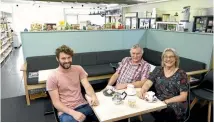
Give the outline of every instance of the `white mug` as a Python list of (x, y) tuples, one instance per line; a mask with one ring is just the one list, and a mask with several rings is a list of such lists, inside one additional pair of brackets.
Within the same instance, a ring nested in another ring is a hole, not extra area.
[(156, 97), (154, 92), (153, 91), (150, 91), (146, 92), (146, 93), (145, 97), (146, 101), (151, 102), (155, 102), (157, 99), (157, 97)]
[(131, 93), (131, 95), (136, 93), (136, 91), (134, 87), (134, 85), (130, 84), (128, 84), (127, 87), (127, 94), (130, 95)]

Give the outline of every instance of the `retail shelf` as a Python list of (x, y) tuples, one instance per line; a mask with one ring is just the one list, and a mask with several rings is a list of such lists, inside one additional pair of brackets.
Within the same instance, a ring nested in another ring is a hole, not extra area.
[(10, 38), (6, 38), (3, 42), (2, 40), (3, 43), (2, 46), (6, 44), (7, 44), (8, 40), (9, 40), (13, 37), (8, 37)]
[(1, 30), (0, 32), (2, 33), (6, 31), (5, 30)]
[(1, 63), (4, 61), (7, 56), (11, 53), (12, 49), (12, 46), (11, 49), (10, 47), (8, 51), (7, 49), (7, 52), (3, 55), (5, 56), (1, 57), (0, 62)]
[(0, 54), (4, 53), (11, 45), (11, 43), (8, 43), (1, 51), (0, 49)]
[(6, 35), (5, 35), (1, 37), (0, 36), (0, 40), (6, 37)]
[(175, 24), (176, 25), (180, 23), (176, 22), (156, 22), (156, 24)]
[(5, 30), (1, 30), (0, 32), (3, 33), (5, 32), (6, 33), (11, 31)]

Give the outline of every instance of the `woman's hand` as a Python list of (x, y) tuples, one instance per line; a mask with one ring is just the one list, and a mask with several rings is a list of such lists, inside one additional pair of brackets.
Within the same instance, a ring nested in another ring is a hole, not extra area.
[(140, 95), (139, 95), (141, 99), (145, 99), (146, 91), (142, 88), (141, 87)]
[(167, 99), (163, 101), (165, 104), (168, 104), (169, 102)]

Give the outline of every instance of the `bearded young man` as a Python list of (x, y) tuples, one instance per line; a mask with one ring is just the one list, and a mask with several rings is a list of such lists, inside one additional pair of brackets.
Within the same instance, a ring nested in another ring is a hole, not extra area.
[(58, 114), (60, 122), (75, 122), (88, 121), (89, 119), (93, 121), (98, 121), (98, 120), (95, 115), (91, 108), (87, 102), (83, 97), (82, 93), (81, 92), (81, 88), (80, 83), (82, 84), (85, 90), (87, 95), (91, 96), (91, 105), (98, 105), (99, 103), (92, 87), (88, 81), (87, 78), (88, 75), (82, 67), (78, 65), (72, 65), (73, 50), (67, 46), (65, 45), (60, 46), (62, 47), (57, 48), (55, 52), (56, 56), (56, 60), (57, 60), (59, 64), (58, 68), (56, 68), (48, 78), (46, 85), (47, 91), (48, 91), (54, 106), (58, 111)]

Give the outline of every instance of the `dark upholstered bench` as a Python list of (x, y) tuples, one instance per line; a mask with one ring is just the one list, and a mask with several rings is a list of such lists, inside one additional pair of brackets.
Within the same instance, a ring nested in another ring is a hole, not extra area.
[[(124, 50), (104, 51), (100, 52), (96, 52), (78, 53), (74, 54), (72, 61), (73, 66), (74, 65), (81, 65), (88, 74), (88, 80), (91, 82), (98, 80), (107, 79), (109, 79), (112, 75), (114, 73), (114, 69), (110, 66), (110, 63), (116, 64), (121, 61), (124, 57), (130, 56), (129, 49)], [(26, 58), (26, 62), (23, 67), (22, 69), (24, 77), (25, 92), (26, 94), (27, 105), (30, 105), (30, 95), (33, 94), (37, 93), (41, 91), (45, 92), (45, 84), (42, 84), (38, 82), (39, 71), (42, 70), (53, 69), (58, 67), (58, 63), (56, 60), (56, 56), (54, 55), (51, 55), (47, 56), (38, 56), (30, 57)], [(98, 82), (94, 82), (95, 85)]]
[[(131, 56), (130, 55), (130, 50), (128, 49), (123, 49), (125, 50), (104, 51), (98, 52), (94, 52), (78, 53), (74, 54), (72, 61), (72, 64), (77, 65), (81, 65), (85, 70), (88, 74), (88, 80), (92, 83), (96, 84), (101, 82), (103, 82), (99, 80), (109, 79), (115, 71), (112, 67), (112, 65), (116, 65), (125, 57)], [(27, 105), (30, 105), (30, 98), (29, 98), (31, 94), (37, 93), (40, 91), (45, 91), (45, 84), (39, 84), (38, 81), (38, 71), (40, 70), (53, 69), (58, 67), (58, 63), (56, 59), (55, 55), (50, 55), (48, 56), (38, 56), (30, 57), (26, 58), (26, 62), (22, 68), (21, 70), (23, 71), (24, 79), (25, 91), (26, 95)], [(186, 71), (189, 76), (189, 77), (195, 75), (195, 74), (199, 74), (208, 71), (203, 69), (205, 69), (205, 63), (200, 62), (193, 60), (181, 57), (180, 58), (180, 68), (181, 68)], [(145, 61), (156, 66), (160, 66), (161, 64), (161, 56), (162, 52), (157, 51), (146, 48), (144, 48), (144, 52), (143, 57)], [(195, 76), (193, 77), (200, 78), (200, 74), (199, 76)], [(96, 81), (98, 82), (93, 82)]]

